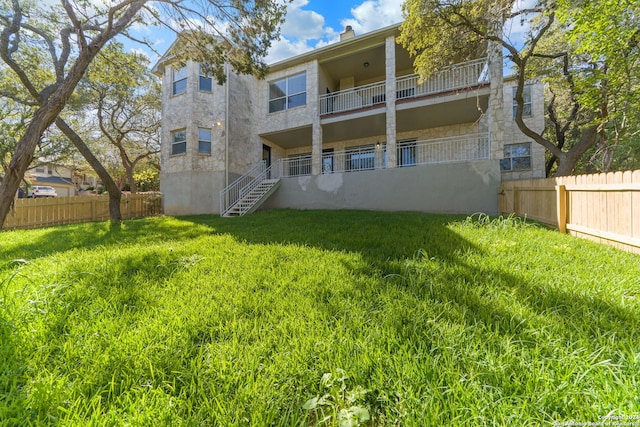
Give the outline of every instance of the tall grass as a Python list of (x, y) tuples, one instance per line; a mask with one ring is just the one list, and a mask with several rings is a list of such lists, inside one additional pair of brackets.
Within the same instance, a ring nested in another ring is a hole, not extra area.
[(509, 218), (500, 220), (405, 213), (269, 211), (231, 220), (208, 216), (152, 218), (115, 224), (99, 223), (0, 233), (0, 425), (135, 426), (400, 425), (404, 426), (525, 425), (601, 422), (607, 415), (631, 418), (640, 414), (640, 258)]

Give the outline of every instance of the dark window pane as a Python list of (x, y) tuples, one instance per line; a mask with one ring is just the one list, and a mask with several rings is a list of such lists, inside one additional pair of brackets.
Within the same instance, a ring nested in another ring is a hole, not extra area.
[(177, 95), (185, 92), (187, 87), (187, 79), (183, 79), (178, 81), (174, 81), (173, 86), (173, 95)]
[(512, 159), (512, 166), (513, 170), (526, 170), (531, 169), (531, 158), (529, 157), (516, 157)]
[(176, 143), (172, 144), (172, 155), (186, 153), (186, 142), (179, 142), (181, 143)]
[(198, 152), (204, 154), (210, 154), (211, 152), (211, 142), (207, 141), (199, 141)]
[(285, 104), (286, 98), (279, 98), (281, 99), (276, 99), (269, 102), (269, 111), (270, 113), (284, 110), (285, 108)]
[(286, 108), (292, 108), (305, 105), (306, 103), (306, 93), (302, 93), (302, 94), (295, 95), (288, 98), (288, 107)]
[(511, 159), (509, 158), (505, 158), (500, 161), (500, 167), (501, 171), (510, 171), (511, 169)]
[(199, 83), (199, 90), (202, 91), (208, 92), (212, 92), (212, 78), (203, 76), (200, 76)]

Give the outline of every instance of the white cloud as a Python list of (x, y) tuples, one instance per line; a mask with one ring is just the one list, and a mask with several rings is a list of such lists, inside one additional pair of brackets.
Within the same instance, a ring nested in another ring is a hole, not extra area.
[(356, 34), (362, 34), (394, 24), (399, 23), (403, 20), (402, 11), (402, 5), (405, 0), (368, 0), (351, 9), (353, 17), (340, 21), (344, 26), (351, 25)]
[(308, 0), (294, 0), (287, 8), (286, 19), (281, 28), (281, 32), (284, 37), (302, 40), (318, 39), (324, 36), (324, 27), (325, 21), (324, 17), (315, 11), (301, 9), (308, 4)]

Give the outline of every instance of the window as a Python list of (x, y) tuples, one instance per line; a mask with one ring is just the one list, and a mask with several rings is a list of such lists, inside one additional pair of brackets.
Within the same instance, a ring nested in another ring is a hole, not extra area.
[(375, 150), (374, 146), (370, 145), (369, 146), (355, 147), (346, 150), (345, 161), (345, 171), (368, 170), (375, 168)]
[(187, 86), (187, 70), (186, 66), (179, 69), (173, 69), (172, 74), (172, 94), (177, 95), (186, 92)]
[(44, 167), (40, 167), (35, 169), (36, 173), (45, 173), (45, 171)]
[[(530, 117), (532, 114), (532, 95), (531, 86), (524, 86), (522, 95), (524, 100), (523, 109), (523, 117)], [(512, 91), (513, 99), (513, 117), (515, 118), (517, 114), (518, 108), (517, 103), (515, 99), (516, 91), (515, 86)]]
[(399, 142), (397, 148), (397, 163), (399, 167), (412, 166), (416, 165), (416, 140), (408, 140)]
[(210, 129), (205, 129), (199, 128), (198, 133), (198, 153), (203, 154), (211, 154), (211, 147), (212, 133)]
[(516, 144), (505, 145), (504, 150), (504, 157), (500, 163), (501, 171), (506, 172), (510, 171), (531, 170), (531, 143), (520, 143)]
[(199, 86), (199, 90), (205, 92), (212, 92), (212, 78), (208, 70), (209, 68), (207, 64), (200, 64)]
[(270, 83), (269, 86), (269, 112), (271, 113), (306, 105), (306, 74), (303, 73)]
[(182, 154), (186, 153), (186, 130), (181, 130), (172, 132), (172, 138), (171, 155)]

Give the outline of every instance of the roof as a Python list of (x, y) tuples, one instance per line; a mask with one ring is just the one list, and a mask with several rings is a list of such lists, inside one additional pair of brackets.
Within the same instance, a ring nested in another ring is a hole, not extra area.
[[(314, 59), (322, 59), (329, 56), (334, 56), (342, 54), (347, 54), (352, 50), (361, 48), (368, 45), (381, 43), (386, 37), (399, 34), (399, 28), (401, 24), (397, 23), (383, 28), (350, 38), (333, 43), (274, 63), (269, 65), (270, 71), (274, 71), (291, 67), (295, 65), (308, 62)], [(152, 72), (159, 76), (164, 72), (164, 65), (175, 57), (170, 53), (177, 42), (177, 38), (152, 68)]]
[(34, 184), (43, 184), (66, 185), (70, 185), (75, 186), (75, 185), (69, 178), (57, 177), (40, 177), (36, 176), (35, 178), (34, 176)]

